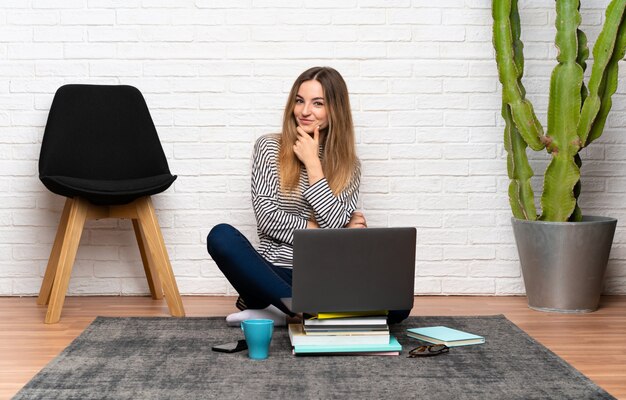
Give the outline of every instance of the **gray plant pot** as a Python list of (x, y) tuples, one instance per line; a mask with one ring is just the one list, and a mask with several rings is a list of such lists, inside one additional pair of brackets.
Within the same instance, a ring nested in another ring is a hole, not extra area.
[(602, 291), (605, 272), (617, 222), (615, 218), (592, 216), (584, 216), (582, 222), (552, 222), (520, 220), (512, 217), (512, 223), (521, 265), (529, 307), (541, 311), (568, 313), (578, 313), (591, 312), (597, 309)]

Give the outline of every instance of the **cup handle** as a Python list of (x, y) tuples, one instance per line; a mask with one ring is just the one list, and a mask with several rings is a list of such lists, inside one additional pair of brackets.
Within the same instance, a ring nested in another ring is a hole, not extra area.
[(241, 330), (244, 331), (243, 322), (241, 322), (240, 325)]

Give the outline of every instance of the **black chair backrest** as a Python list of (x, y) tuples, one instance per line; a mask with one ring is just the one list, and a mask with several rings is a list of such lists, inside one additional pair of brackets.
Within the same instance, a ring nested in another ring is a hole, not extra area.
[(131, 86), (91, 85), (71, 84), (60, 87), (55, 94), (50, 110), (44, 134), (39, 161), (39, 176), (68, 176), (77, 178), (111, 180), (141, 178), (163, 174), (169, 174), (169, 167), (153, 122), (144, 99), (139, 90)]

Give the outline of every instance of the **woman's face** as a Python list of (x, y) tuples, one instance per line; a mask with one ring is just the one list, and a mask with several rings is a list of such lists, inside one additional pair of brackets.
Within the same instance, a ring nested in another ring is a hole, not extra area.
[(328, 119), (323, 89), (320, 83), (316, 80), (309, 80), (302, 83), (299, 88), (297, 94), (293, 113), (297, 123), (303, 130), (313, 136), (314, 128), (319, 126), (321, 130), (328, 127)]

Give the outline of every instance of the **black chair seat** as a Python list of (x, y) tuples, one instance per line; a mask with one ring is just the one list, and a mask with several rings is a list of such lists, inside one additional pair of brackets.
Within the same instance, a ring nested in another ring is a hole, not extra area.
[(87, 179), (65, 176), (41, 176), (40, 179), (49, 190), (57, 194), (68, 197), (82, 197), (95, 204), (102, 205), (116, 205), (128, 203), (140, 197), (160, 193), (167, 189), (175, 180), (177, 176), (169, 174), (162, 174), (160, 175), (134, 179), (102, 180)]

